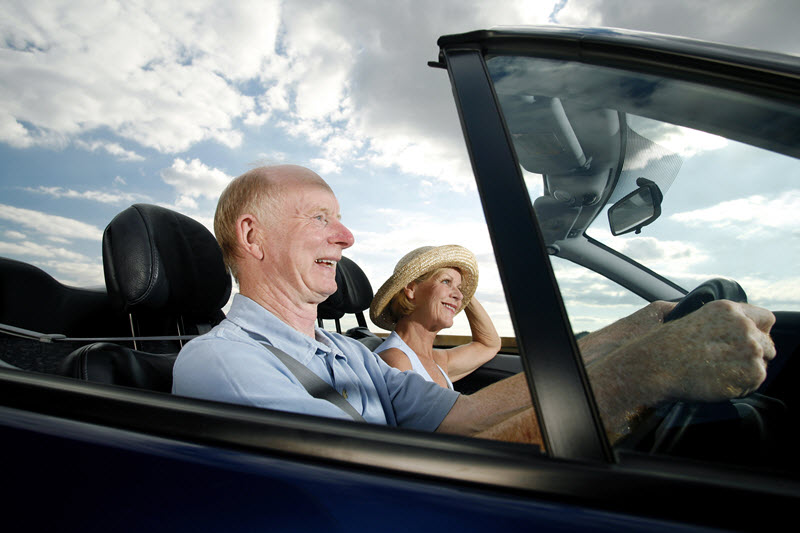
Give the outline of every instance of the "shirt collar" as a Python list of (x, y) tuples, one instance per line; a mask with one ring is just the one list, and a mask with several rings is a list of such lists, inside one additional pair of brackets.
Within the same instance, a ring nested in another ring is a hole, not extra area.
[(328, 332), (315, 326), (315, 340), (299, 332), (281, 320), (259, 304), (247, 297), (237, 293), (234, 297), (227, 319), (239, 326), (248, 333), (251, 338), (260, 341), (265, 340), (271, 345), (291, 355), (301, 363), (307, 364), (315, 354), (319, 351), (345, 357), (344, 355), (328, 337)]

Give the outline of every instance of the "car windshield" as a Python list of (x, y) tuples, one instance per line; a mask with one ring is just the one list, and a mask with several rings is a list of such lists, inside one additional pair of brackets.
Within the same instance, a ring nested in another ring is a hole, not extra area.
[[(800, 207), (800, 187), (796, 182), (799, 160), (773, 150), (787, 151), (776, 125), (796, 118), (796, 113), (739, 94), (661, 78), (552, 60), (503, 56), (488, 59), (488, 65), (544, 235), (552, 253), (554, 268), (575, 332), (594, 330), (641, 307), (647, 299), (679, 297), (675, 285), (687, 292), (709, 278), (733, 278), (745, 288), (750, 302), (774, 310), (800, 310), (799, 283), (793, 267), (800, 255), (793, 215)], [(616, 236), (608, 215), (609, 208), (639, 188), (642, 179), (655, 185), (662, 198), (656, 219)], [(606, 279), (630, 265), (616, 265), (614, 256), (596, 260), (592, 242), (597, 241), (654, 272), (617, 281), (627, 285), (627, 290)], [(733, 139), (744, 139), (760, 148)]]
[[(800, 310), (799, 283), (793, 266), (800, 258), (793, 213), (800, 207), (800, 189), (797, 184), (798, 160), (695, 130), (627, 114), (630, 129), (656, 141), (653, 145), (660, 148), (661, 155), (640, 162), (627, 160), (623, 174), (648, 177), (657, 181), (659, 174), (670, 174), (669, 179), (676, 178), (664, 195), (661, 217), (638, 233), (612, 236), (606, 210), (590, 225), (587, 234), (640, 262), (689, 290), (708, 278), (723, 276), (735, 279), (746, 288), (750, 302), (770, 309)], [(616, 192), (608, 205), (620, 198)]]
[[(732, 279), (741, 285), (750, 303), (775, 311), (800, 311), (800, 291), (795, 266), (800, 258), (800, 234), (794, 221), (800, 208), (799, 163), (797, 157), (798, 111), (774, 101), (718, 87), (566, 61), (518, 56), (489, 56), (487, 64), (574, 333), (579, 338), (639, 309), (654, 299), (677, 301), (704, 281), (721, 278)], [(722, 411), (740, 403), (696, 404), (681, 412), (676, 403), (655, 411), (650, 434), (642, 428), (630, 441), (620, 443), (635, 450), (738, 463), (754, 460), (749, 452), (726, 456), (711, 436), (729, 430), (734, 441), (750, 441), (738, 415)], [(760, 405), (770, 417), (794, 402), (794, 394), (776, 390), (781, 364), (773, 364), (761, 390), (781, 398), (776, 404)], [(754, 442), (767, 442), (766, 430)]]

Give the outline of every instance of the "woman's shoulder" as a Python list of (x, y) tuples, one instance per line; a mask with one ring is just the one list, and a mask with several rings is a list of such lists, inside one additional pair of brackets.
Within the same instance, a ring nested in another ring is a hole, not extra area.
[(414, 369), (412, 362), (407, 354), (402, 350), (396, 347), (390, 347), (377, 354), (381, 359), (389, 365), (402, 371)]
[(392, 348), (401, 348), (405, 344), (396, 332), (391, 332), (383, 341), (374, 351), (375, 353), (379, 353)]

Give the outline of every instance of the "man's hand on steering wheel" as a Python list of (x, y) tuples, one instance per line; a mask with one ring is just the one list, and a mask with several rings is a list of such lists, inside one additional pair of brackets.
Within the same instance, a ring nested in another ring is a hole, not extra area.
[(725, 300), (717, 300), (708, 303), (685, 317), (666, 324), (652, 333), (651, 343), (655, 346), (665, 347), (660, 362), (656, 367), (660, 369), (664, 395), (666, 400), (717, 401), (743, 396), (756, 390), (766, 377), (767, 364), (776, 354), (769, 332), (775, 321), (774, 315), (765, 309), (747, 304)]

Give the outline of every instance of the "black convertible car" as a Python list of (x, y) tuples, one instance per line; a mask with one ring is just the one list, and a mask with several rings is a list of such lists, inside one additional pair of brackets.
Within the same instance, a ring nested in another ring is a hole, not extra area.
[[(0, 257), (0, 439), (4, 456), (2, 495), (6, 530), (377, 531), (432, 530), (445, 527), (455, 531), (567, 530), (646, 531), (786, 529), (784, 519), (800, 501), (797, 430), (799, 423), (797, 354), (800, 343), (800, 282), (794, 266), (800, 258), (800, 62), (798, 58), (652, 34), (552, 26), (481, 31), (439, 38), (439, 57), (430, 63), (450, 79), (516, 337), (495, 358), (456, 386), (467, 393), (516, 372), (525, 371), (543, 429), (545, 448), (403, 430), (184, 398), (171, 394), (171, 367), (182, 343), (219, 322), (232, 287), (213, 236), (197, 221), (159, 206), (136, 204), (109, 221), (103, 237), (104, 288), (67, 288), (34, 265)], [(772, 310), (778, 319), (771, 333), (778, 351), (763, 385), (752, 395), (721, 403), (671, 403), (650, 412), (631, 435), (612, 445), (605, 433), (572, 327), (602, 304), (628, 309), (659, 299), (677, 301), (682, 316), (719, 297), (750, 302)], [(343, 332), (371, 345), (379, 333), (362, 319), (373, 291), (359, 266), (345, 259), (336, 271), (339, 291), (320, 307), (320, 325), (337, 328), (345, 316), (358, 316), (358, 326)]]

